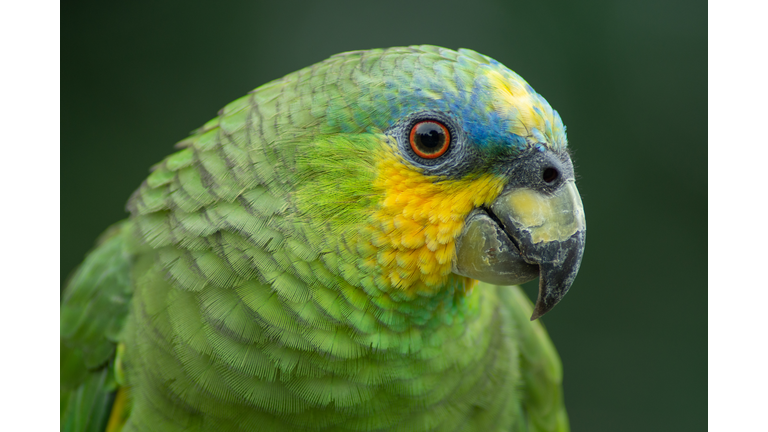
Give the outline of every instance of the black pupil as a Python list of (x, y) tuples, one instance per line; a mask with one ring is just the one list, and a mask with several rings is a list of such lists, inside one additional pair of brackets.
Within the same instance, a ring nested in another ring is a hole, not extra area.
[(446, 138), (444, 131), (439, 125), (431, 122), (424, 122), (417, 126), (414, 138), (418, 148), (426, 153), (434, 153), (440, 150), (444, 145)]
[(558, 175), (558, 171), (554, 168), (549, 167), (545, 169), (542, 175), (543, 180), (548, 183), (549, 183), (557, 179)]

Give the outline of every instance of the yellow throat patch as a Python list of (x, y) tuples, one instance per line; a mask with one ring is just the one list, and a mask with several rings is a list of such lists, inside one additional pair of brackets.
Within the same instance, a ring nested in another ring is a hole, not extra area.
[[(378, 165), (374, 188), (384, 192), (384, 199), (374, 214), (369, 228), (372, 232), (371, 241), (379, 252), (368, 259), (369, 266), (383, 268), (381, 275), (387, 284), (398, 290), (433, 293), (449, 278), (455, 253), (455, 240), (461, 234), (466, 216), (476, 207), (489, 204), (496, 199), (501, 192), (505, 182), (503, 178), (490, 174), (486, 174), (455, 180), (426, 176), (409, 165), (395, 154), (383, 151)], [(470, 288), (474, 284), (467, 280), (466, 286)]]

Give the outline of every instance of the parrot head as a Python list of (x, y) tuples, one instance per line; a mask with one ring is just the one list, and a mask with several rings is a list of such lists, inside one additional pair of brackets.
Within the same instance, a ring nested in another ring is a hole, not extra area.
[(303, 223), (324, 234), (325, 252), (336, 251), (341, 261), (333, 264), (348, 281), (383, 291), (427, 295), (454, 285), (470, 290), (475, 280), (502, 285), (520, 284), (539, 277), (539, 292), (532, 319), (536, 319), (554, 307), (568, 291), (579, 269), (585, 244), (585, 217), (567, 147), (565, 128), (557, 112), (518, 75), (496, 61), (469, 50), (454, 51), (424, 46), (344, 53), (299, 72), (317, 81), (313, 91), (327, 95), (321, 110), (312, 107), (313, 136), (296, 147), (295, 156), (302, 181), (293, 194)]

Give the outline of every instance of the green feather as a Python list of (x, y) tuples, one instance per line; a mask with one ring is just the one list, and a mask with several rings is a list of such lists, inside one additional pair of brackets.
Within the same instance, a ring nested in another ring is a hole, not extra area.
[(125, 222), (111, 227), (101, 238), (98, 245), (72, 277), (62, 298), (60, 335), (61, 403), (61, 430), (66, 431), (99, 431), (105, 428), (117, 386), (114, 368), (117, 343), (120, 339), (128, 314), (132, 291), (129, 270), (132, 260), (125, 238)]

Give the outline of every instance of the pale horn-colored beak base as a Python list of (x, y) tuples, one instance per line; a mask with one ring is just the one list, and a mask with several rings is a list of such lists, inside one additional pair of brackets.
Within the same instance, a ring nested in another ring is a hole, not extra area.
[(504, 285), (520, 284), (540, 276), (539, 294), (532, 319), (536, 319), (551, 309), (568, 291), (579, 269), (584, 248), (586, 227), (583, 206), (577, 189), (573, 180), (568, 180), (551, 195), (526, 188), (514, 189), (503, 194), (487, 208), (474, 209), (467, 217), (464, 229), (457, 241), (456, 256), (453, 262), (453, 272), (489, 283)]

